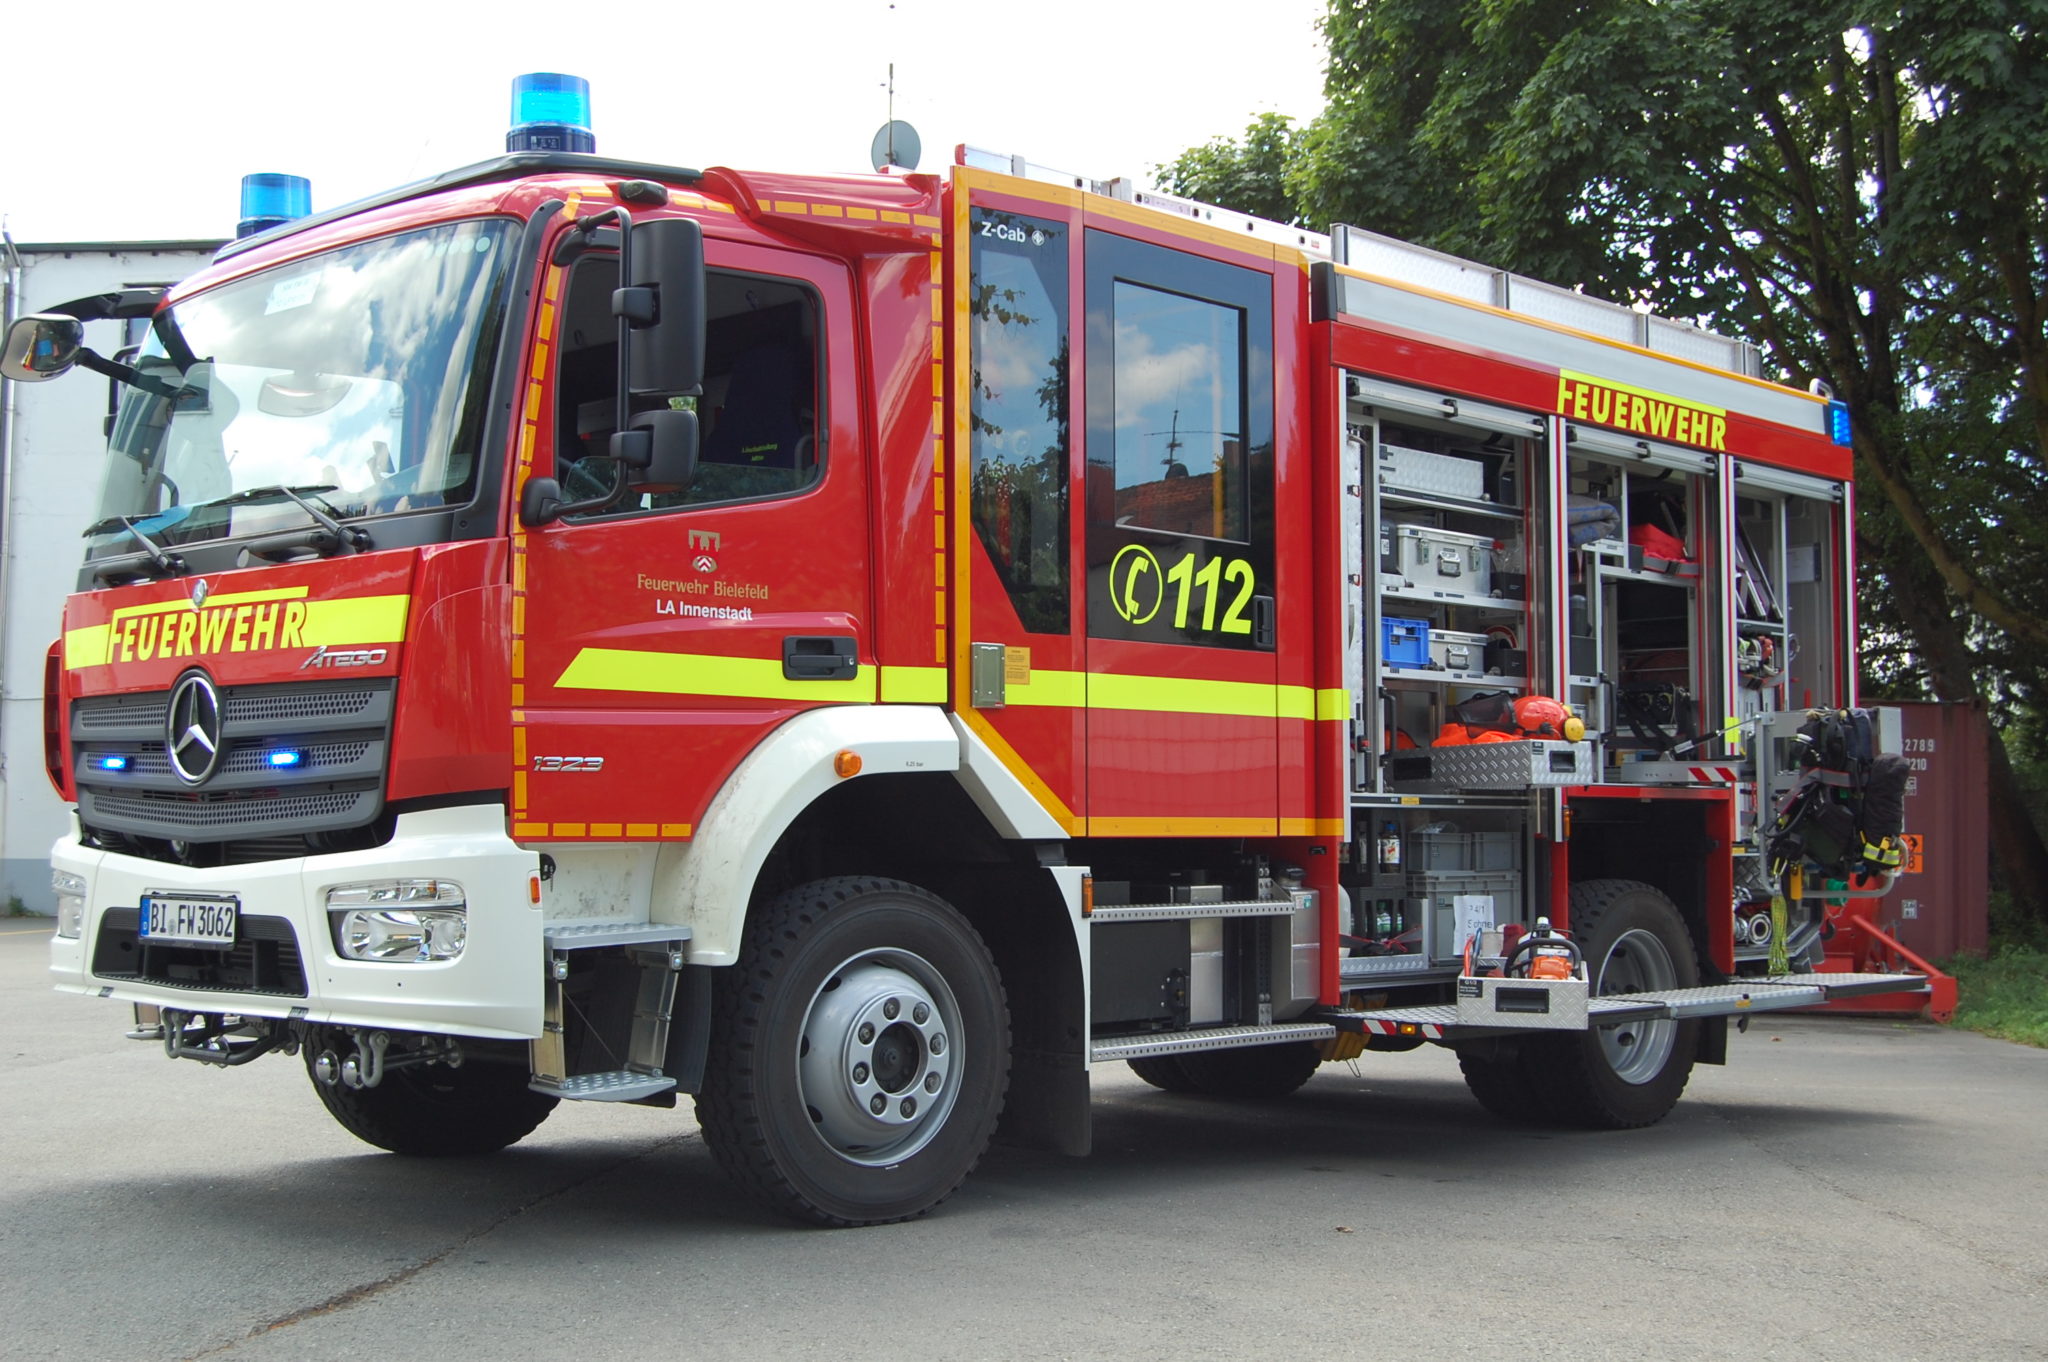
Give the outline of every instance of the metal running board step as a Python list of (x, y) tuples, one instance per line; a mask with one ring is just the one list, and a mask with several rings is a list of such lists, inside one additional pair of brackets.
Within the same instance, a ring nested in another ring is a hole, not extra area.
[(1334, 1025), (1319, 1023), (1288, 1023), (1265, 1026), (1216, 1027), (1168, 1033), (1114, 1038), (1095, 1042), (1091, 1048), (1091, 1063), (1100, 1063), (1164, 1055), (1184, 1054), (1292, 1041), (1329, 1039), (1337, 1033)]
[(668, 1076), (643, 1074), (629, 1069), (572, 1076), (556, 1082), (537, 1080), (529, 1084), (533, 1090), (573, 1101), (625, 1102), (657, 1095), (676, 1087), (677, 1079)]
[(1285, 916), (1297, 911), (1297, 905), (1289, 899), (1197, 903), (1178, 903), (1104, 906), (1095, 908), (1084, 919), (1091, 923), (1102, 923), (1207, 918)]
[[(1455, 1004), (1433, 1004), (1347, 1012), (1327, 1011), (1319, 1013), (1339, 1029), (1369, 1035), (1420, 1035), (1432, 1041), (1467, 1033), (1474, 1036), (1510, 1030), (1538, 1030), (1533, 1027), (1516, 1027), (1505, 1016), (1500, 1023), (1480, 1026), (1462, 1020)], [(1628, 1020), (1653, 1019), (1667, 1015), (1662, 1002), (1631, 997), (1602, 997), (1587, 999), (1587, 1009), (1591, 1022), (1602, 1025)], [(1545, 1028), (1554, 1034), (1557, 1028)]]
[(1844, 998), (1896, 993), (1930, 993), (1932, 988), (1928, 977), (1917, 973), (1813, 973), (1767, 976), (1737, 981), (1746, 984), (1777, 986), (1792, 985), (1821, 988), (1829, 1001)]
[[(1588, 1024), (1597, 1026), (1626, 1021), (1725, 1016), (1816, 1006), (1838, 998), (1931, 991), (1926, 977), (1915, 974), (1811, 974), (1750, 977), (1729, 983), (1588, 998)], [(1472, 1038), (1537, 1028), (1515, 1026), (1508, 1016), (1494, 1018), (1482, 1026), (1462, 1019), (1454, 1003), (1344, 1012), (1327, 1011), (1316, 1013), (1340, 1029), (1372, 1035), (1420, 1035), (1429, 1040)]]
[(690, 927), (634, 921), (569, 920), (544, 926), (545, 945), (552, 950), (566, 950), (691, 940), (692, 933)]

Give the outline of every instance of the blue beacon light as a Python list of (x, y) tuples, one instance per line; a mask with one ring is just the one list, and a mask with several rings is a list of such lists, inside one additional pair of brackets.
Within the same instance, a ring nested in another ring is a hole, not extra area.
[(237, 238), (243, 238), (307, 215), (310, 211), (310, 181), (304, 177), (278, 173), (255, 173), (243, 176), (241, 184), (241, 218), (237, 228)]
[(296, 750), (282, 749), (269, 752), (267, 756), (267, 764), (273, 768), (292, 768), (302, 765), (305, 759), (305, 753)]
[(517, 75), (512, 82), (511, 126), (506, 135), (507, 152), (595, 152), (595, 140), (591, 128), (591, 106), (588, 82), (584, 78), (560, 73), (540, 72)]
[(129, 770), (130, 760), (126, 755), (102, 755), (97, 760), (98, 767), (104, 771), (117, 772)]
[(1827, 405), (1827, 428), (1833, 443), (1839, 446), (1851, 446), (1853, 442), (1849, 409), (1846, 403), (1832, 399)]

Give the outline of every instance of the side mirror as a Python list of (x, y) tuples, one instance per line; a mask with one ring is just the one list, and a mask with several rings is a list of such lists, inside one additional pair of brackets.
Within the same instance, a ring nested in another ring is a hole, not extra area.
[(651, 322), (634, 325), (630, 357), (630, 388), (636, 393), (695, 393), (701, 391), (705, 348), (705, 276), (701, 226), (689, 219), (661, 219), (637, 223), (632, 226), (632, 287), (652, 291), (656, 312)]
[(687, 490), (694, 476), (699, 446), (698, 414), (692, 410), (654, 410), (637, 415), (633, 421), (633, 432), (646, 435), (638, 446), (645, 451), (647, 462), (643, 465), (626, 460), (628, 482), (633, 488), (650, 493), (677, 493)]
[(537, 528), (558, 519), (563, 502), (559, 481), (550, 477), (533, 477), (522, 486), (519, 510), (520, 523), (529, 528)]
[(0, 356), (0, 374), (17, 382), (42, 382), (61, 376), (77, 362), (84, 349), (85, 324), (73, 317), (52, 313), (24, 315), (9, 326)]

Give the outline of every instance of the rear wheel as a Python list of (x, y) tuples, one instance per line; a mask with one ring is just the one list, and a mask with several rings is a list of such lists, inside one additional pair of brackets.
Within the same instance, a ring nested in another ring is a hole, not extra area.
[(740, 963), (722, 977), (715, 1000), (709, 1065), (696, 1108), (707, 1143), (726, 1170), (758, 1200), (794, 1218), (826, 1225), (861, 1225), (908, 1219), (932, 1209), (963, 1182), (986, 1148), (1008, 1089), (1008, 1013), (1000, 980), (983, 942), (957, 911), (927, 892), (899, 881), (847, 877), (820, 881), (788, 891), (755, 912), (743, 942)]
[(1314, 1074), (1321, 1062), (1320, 1048), (1315, 1043), (1303, 1041), (1200, 1052), (1179, 1056), (1180, 1066), (1194, 1090), (1214, 1096), (1245, 1099), (1269, 1099), (1283, 1097), (1295, 1092)]
[(1544, 1092), (1520, 1048), (1501, 1053), (1475, 1046), (1460, 1048), (1457, 1053), (1461, 1072), (1470, 1092), (1488, 1111), (1505, 1120), (1517, 1122), (1543, 1122), (1552, 1116)]
[[(1525, 1039), (1524, 1066), (1550, 1114), (1562, 1122), (1591, 1128), (1620, 1129), (1651, 1125), (1668, 1113), (1685, 1088), (1696, 1057), (1700, 1022), (1659, 1019), (1597, 1026), (1585, 1034)], [(1691, 987), (1698, 982), (1698, 970), (1692, 941), (1678, 909), (1659, 889), (1637, 881), (1601, 880), (1572, 886), (1570, 903), (1572, 934), (1585, 956), (1591, 994), (1601, 996)]]
[(1130, 1069), (1142, 1080), (1154, 1087), (1170, 1093), (1189, 1093), (1198, 1090), (1182, 1064), (1180, 1056), (1164, 1055), (1127, 1060)]
[(377, 1087), (356, 1089), (322, 1083), (313, 1074), (317, 1056), (310, 1046), (304, 1057), (316, 1093), (336, 1122), (365, 1142), (401, 1155), (454, 1156), (491, 1153), (519, 1141), (534, 1130), (558, 1104), (555, 1097), (530, 1090), (525, 1066), (472, 1060), (458, 1068), (437, 1064), (388, 1071)]

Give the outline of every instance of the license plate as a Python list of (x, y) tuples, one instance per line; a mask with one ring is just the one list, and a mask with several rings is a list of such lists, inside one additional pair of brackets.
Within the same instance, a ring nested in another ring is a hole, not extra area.
[(141, 904), (140, 936), (148, 942), (226, 948), (235, 944), (239, 900), (230, 896), (159, 895), (144, 895)]

